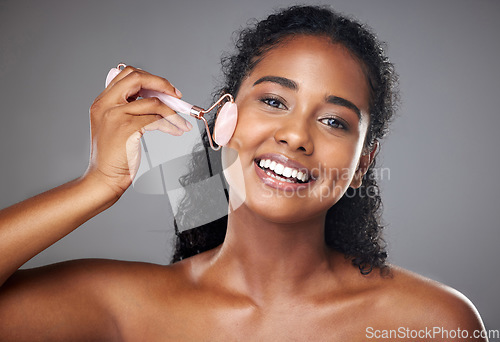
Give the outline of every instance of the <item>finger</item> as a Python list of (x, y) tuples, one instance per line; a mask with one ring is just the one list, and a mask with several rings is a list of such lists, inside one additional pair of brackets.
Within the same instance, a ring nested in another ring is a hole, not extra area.
[[(106, 88), (110, 88), (116, 83), (125, 77), (130, 73), (133, 71), (137, 70), (141, 70), (143, 69), (139, 69), (132, 66), (126, 66), (111, 80)], [(117, 70), (119, 69), (117, 68), (116, 68)]]
[(192, 125), (188, 121), (171, 109), (157, 98), (148, 98), (144, 99), (141, 99), (116, 108), (117, 111), (120, 110), (127, 114), (132, 115), (142, 115), (155, 114), (160, 115), (167, 121), (178, 128), (186, 132), (192, 130)]
[(114, 68), (110, 70), (110, 73), (113, 72), (118, 72), (114, 78), (112, 79), (103, 91), (99, 95), (95, 100), (96, 101), (100, 100), (106, 93), (108, 93), (115, 83), (122, 79), (126, 76), (131, 72), (135, 70), (141, 70), (130, 66), (126, 66), (125, 68), (119, 71), (119, 73), (118, 71), (119, 69), (118, 68)]
[(176, 136), (180, 136), (181, 135), (185, 132), (170, 122), (163, 118), (161, 118), (156, 120), (145, 126), (144, 125), (144, 130), (147, 131), (152, 131), (156, 130)]
[(147, 89), (160, 92), (175, 97), (180, 98), (180, 92), (166, 79), (132, 67), (127, 67), (116, 77), (120, 77), (122, 73), (126, 72), (126, 75), (117, 80), (106, 92), (110, 98), (115, 103), (119, 103), (123, 104), (127, 102), (127, 99), (137, 95), (141, 89)]
[(125, 131), (129, 133), (126, 133), (130, 135), (140, 131), (140, 135), (144, 134), (145, 131), (150, 131), (159, 130), (162, 132), (168, 133), (175, 136), (180, 136), (185, 132), (176, 126), (167, 121), (162, 117), (158, 115), (143, 115), (141, 116), (132, 116), (132, 118), (127, 121), (127, 127)]

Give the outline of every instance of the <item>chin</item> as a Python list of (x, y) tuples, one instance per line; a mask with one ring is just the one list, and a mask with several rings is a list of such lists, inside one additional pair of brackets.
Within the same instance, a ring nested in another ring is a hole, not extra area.
[(266, 221), (281, 224), (289, 224), (293, 223), (304, 222), (315, 219), (319, 216), (325, 216), (327, 211), (330, 207), (326, 202), (320, 203), (307, 202), (307, 199), (301, 198), (287, 198), (283, 196), (263, 197), (262, 194), (256, 196), (250, 191), (249, 191), (242, 207), (244, 210), (248, 210), (248, 214), (253, 216), (254, 215)]

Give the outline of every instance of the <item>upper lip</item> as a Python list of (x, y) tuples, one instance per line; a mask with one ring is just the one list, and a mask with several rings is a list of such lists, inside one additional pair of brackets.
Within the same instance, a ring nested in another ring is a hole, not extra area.
[(308, 168), (299, 162), (295, 160), (291, 159), (284, 155), (275, 153), (265, 153), (254, 159), (257, 164), (261, 161), (259, 160), (263, 160), (269, 159), (290, 168), (296, 169), (303, 172), (307, 174), (307, 178), (311, 180), (316, 178)]

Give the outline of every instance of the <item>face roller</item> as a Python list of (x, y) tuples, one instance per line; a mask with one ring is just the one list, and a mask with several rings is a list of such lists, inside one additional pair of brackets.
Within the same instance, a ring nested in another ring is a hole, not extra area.
[[(142, 88), (138, 95), (144, 98), (156, 97), (173, 110), (179, 113), (192, 116), (204, 122), (211, 148), (216, 152), (223, 146), (227, 144), (233, 135), (237, 121), (237, 107), (231, 94), (225, 94), (207, 110), (166, 94)], [(210, 112), (218, 106), (213, 137), (212, 139), (207, 121), (204, 117), (205, 114)], [(121, 71), (127, 65), (123, 64), (119, 64), (116, 68), (112, 68), (109, 72), (106, 79), (106, 87)], [(219, 146), (214, 146), (213, 141)]]

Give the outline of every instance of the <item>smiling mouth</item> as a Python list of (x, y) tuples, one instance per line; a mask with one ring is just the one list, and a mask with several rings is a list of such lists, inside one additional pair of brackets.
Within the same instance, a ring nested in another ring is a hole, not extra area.
[(258, 167), (262, 170), (269, 176), (275, 178), (276, 180), (293, 184), (302, 184), (309, 183), (310, 179), (308, 175), (307, 171), (289, 167), (270, 159), (256, 159), (255, 162)]

